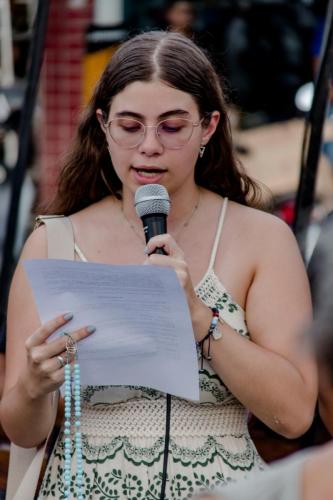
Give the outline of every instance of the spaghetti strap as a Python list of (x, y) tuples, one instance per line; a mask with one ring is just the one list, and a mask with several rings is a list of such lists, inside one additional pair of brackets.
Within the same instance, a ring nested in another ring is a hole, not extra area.
[(76, 243), (74, 245), (74, 250), (77, 255), (80, 259), (80, 260), (84, 262), (88, 262), (87, 258), (85, 256), (82, 251)]
[(209, 272), (214, 266), (218, 245), (219, 245), (221, 233), (224, 221), (228, 203), (228, 198), (225, 198), (222, 207), (221, 212), (218, 223), (215, 239), (212, 250), (208, 270)]

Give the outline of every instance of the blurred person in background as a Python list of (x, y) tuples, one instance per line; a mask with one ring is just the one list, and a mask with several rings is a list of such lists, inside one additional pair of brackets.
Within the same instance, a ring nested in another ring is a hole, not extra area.
[(186, 36), (192, 37), (194, 30), (195, 13), (194, 8), (192, 2), (184, 0), (175, 0), (173, 1), (167, 2), (167, 6), (165, 12), (165, 20), (166, 28), (170, 31), (181, 33)]

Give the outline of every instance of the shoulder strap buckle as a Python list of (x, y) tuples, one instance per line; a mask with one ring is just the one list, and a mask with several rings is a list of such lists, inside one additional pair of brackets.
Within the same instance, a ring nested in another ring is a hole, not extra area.
[(62, 215), (37, 215), (35, 219), (34, 229), (38, 228), (38, 227), (44, 223), (44, 220), (47, 220), (57, 218), (62, 218), (66, 216)]

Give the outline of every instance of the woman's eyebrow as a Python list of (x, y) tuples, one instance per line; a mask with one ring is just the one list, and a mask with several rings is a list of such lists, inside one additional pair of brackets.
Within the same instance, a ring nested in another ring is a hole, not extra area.
[[(158, 119), (163, 119), (168, 117), (169, 116), (174, 115), (183, 116), (191, 114), (187, 111), (183, 109), (172, 109), (174, 110), (170, 110), (163, 113), (158, 116)], [(129, 116), (134, 118), (135, 119), (142, 120), (146, 118), (141, 114), (128, 110), (124, 110), (119, 112), (118, 112), (114, 115), (117, 117), (124, 117)]]
[(140, 119), (142, 120), (144, 118), (143, 115), (140, 114), (132, 111), (126, 110), (123, 111), (115, 113), (115, 116), (118, 117), (125, 117), (130, 116), (136, 119)]
[(181, 109), (176, 109), (168, 111), (167, 111), (158, 116), (162, 119), (171, 115), (175, 115), (182, 116), (186, 115), (187, 117), (190, 113), (188, 111)]

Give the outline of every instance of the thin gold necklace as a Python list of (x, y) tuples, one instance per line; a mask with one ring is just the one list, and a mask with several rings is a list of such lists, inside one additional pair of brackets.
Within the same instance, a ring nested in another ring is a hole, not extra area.
[[(200, 202), (200, 190), (199, 192), (197, 201), (192, 210), (190, 215), (180, 227), (176, 233), (177, 234), (173, 233), (173, 236), (176, 241), (182, 230), (188, 226), (199, 206)], [(140, 241), (142, 243), (145, 245), (146, 243), (143, 237), (143, 233), (142, 229), (141, 232), (126, 215), (123, 208), (123, 202), (121, 205), (121, 211), (124, 218), (132, 230)]]

